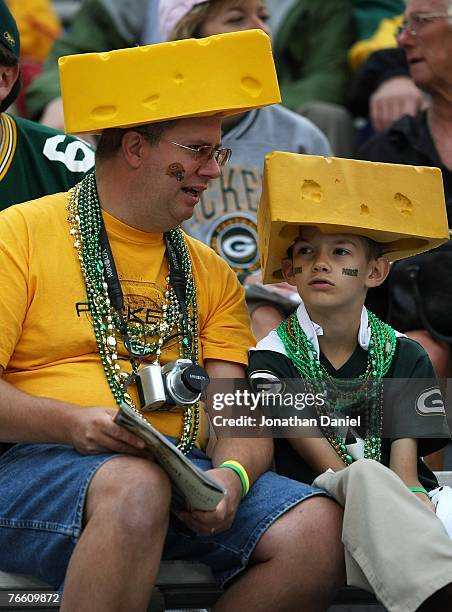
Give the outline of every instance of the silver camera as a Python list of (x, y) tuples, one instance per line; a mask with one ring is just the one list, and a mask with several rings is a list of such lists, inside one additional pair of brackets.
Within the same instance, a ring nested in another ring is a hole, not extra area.
[(149, 364), (138, 371), (136, 379), (142, 411), (151, 411), (160, 409), (164, 406), (183, 406), (192, 404), (197, 402), (210, 381), (209, 377), (205, 369), (192, 363), (190, 359), (178, 359), (161, 366), (157, 364)]

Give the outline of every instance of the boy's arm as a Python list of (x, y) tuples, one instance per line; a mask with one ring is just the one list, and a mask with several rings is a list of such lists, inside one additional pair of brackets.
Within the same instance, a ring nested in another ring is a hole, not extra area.
[(322, 473), (329, 468), (336, 472), (346, 467), (328, 441), (325, 437), (313, 438), (293, 438), (287, 437), (287, 441), (315, 472)]
[[(262, 384), (266, 381), (266, 391), (271, 394), (287, 393), (294, 396), (303, 389), (303, 384), (287, 356), (267, 348), (262, 348), (250, 352), (249, 365), (247, 369), (247, 374), (252, 388), (257, 392), (263, 389)], [(330, 468), (336, 472), (346, 467), (328, 441), (317, 427), (310, 427), (309, 429), (305, 428), (303, 437), (297, 437), (293, 435), (293, 431), (284, 436), (286, 440), (310, 468), (319, 474)], [(274, 415), (279, 416), (279, 408), (275, 407)], [(281, 410), (284, 411), (284, 407), (280, 406)], [(273, 384), (275, 389), (270, 389)], [(303, 411), (302, 416), (306, 416)]]
[[(417, 462), (417, 440), (410, 438), (402, 438), (393, 441), (391, 447), (389, 468), (398, 475), (407, 487), (421, 487), (418, 479)], [(424, 493), (420, 492), (413, 493), (434, 512), (434, 507), (428, 496)]]

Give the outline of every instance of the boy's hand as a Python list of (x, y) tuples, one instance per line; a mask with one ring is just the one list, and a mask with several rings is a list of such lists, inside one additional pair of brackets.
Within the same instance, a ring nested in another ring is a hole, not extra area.
[(421, 501), (434, 513), (435, 513), (435, 507), (434, 505), (428, 496), (423, 493), (419, 492), (414, 492), (414, 495)]

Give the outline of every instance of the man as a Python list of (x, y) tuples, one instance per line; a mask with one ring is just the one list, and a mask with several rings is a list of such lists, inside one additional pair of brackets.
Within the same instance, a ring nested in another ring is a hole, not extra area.
[(0, 23), (2, 35), (0, 39), (0, 210), (10, 205), (69, 188), (81, 179), (87, 170), (91, 168), (94, 162), (94, 152), (82, 141), (36, 123), (3, 112), (13, 103), (20, 91), (20, 70), (19, 66), (20, 44), (19, 34), (15, 21), (3, 0), (0, 0)]
[[(197, 406), (144, 414), (163, 433), (179, 441), (179, 448), (226, 489), (227, 494), (213, 512), (182, 512), (170, 518), (170, 486), (165, 472), (144, 453), (142, 440), (113, 422), (118, 402), (139, 406), (137, 388), (128, 376), (143, 358), (162, 364), (182, 356), (204, 365), (212, 378), (243, 378), (248, 348), (252, 342), (242, 289), (233, 271), (209, 248), (183, 234), (178, 226), (190, 217), (210, 179), (218, 177), (230, 151), (220, 148), (221, 116), (275, 102), (279, 98), (268, 36), (254, 31), (131, 49), (96, 55), (64, 57), (60, 66), (67, 129), (81, 133), (103, 131), (97, 152), (96, 169), (68, 194), (59, 194), (7, 210), (0, 217), (0, 259), (8, 290), (0, 306), (0, 362), (4, 377), (0, 382), (0, 429), (4, 442), (16, 443), (0, 460), (0, 569), (37, 575), (56, 587), (64, 585), (63, 610), (145, 610), (161, 558), (193, 558), (209, 563), (221, 584), (236, 578), (217, 604), (217, 610), (325, 610), (343, 579), (339, 508), (321, 490), (265, 472), (272, 460), (272, 445), (268, 439), (220, 439), (210, 447), (210, 460), (200, 449), (205, 443), (203, 417)], [(293, 580), (302, 567), (304, 580)]]

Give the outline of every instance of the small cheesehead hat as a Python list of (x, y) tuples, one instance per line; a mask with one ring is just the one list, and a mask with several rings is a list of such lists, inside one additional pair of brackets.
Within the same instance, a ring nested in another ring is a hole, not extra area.
[(60, 76), (66, 133), (99, 133), (105, 128), (128, 127), (173, 119), (206, 116), (219, 114), (224, 116), (280, 102), (280, 95), (269, 37), (261, 29), (222, 34), (200, 39), (190, 39), (105, 52), (65, 56), (59, 59)]
[(392, 261), (434, 248), (447, 241), (449, 235), (441, 171), (436, 168), (362, 161), (279, 152), (272, 152), (265, 157), (263, 189), (258, 211), (258, 231), (261, 262), (264, 284), (282, 281), (281, 262), (298, 235), (300, 225), (317, 226), (322, 233), (342, 233), (360, 235), (381, 243), (383, 255)]

